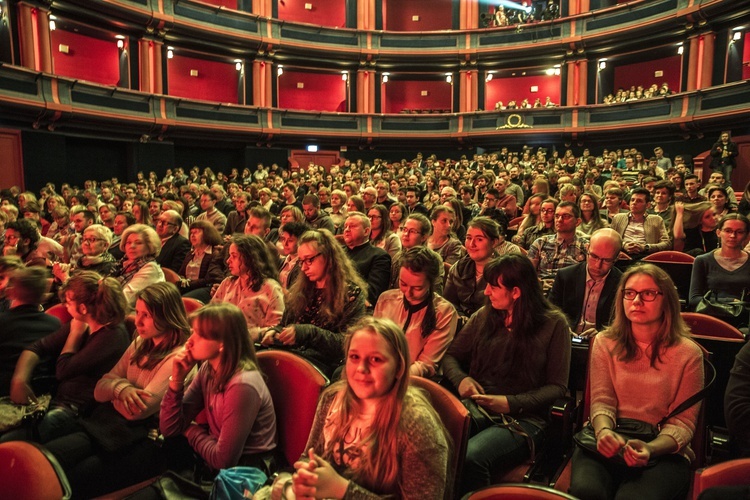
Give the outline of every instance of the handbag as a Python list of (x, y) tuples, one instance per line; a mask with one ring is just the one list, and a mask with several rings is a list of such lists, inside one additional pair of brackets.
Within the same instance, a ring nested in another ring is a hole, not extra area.
[(119, 414), (111, 403), (104, 403), (97, 406), (88, 417), (81, 420), (81, 425), (90, 437), (107, 452), (114, 453), (147, 438), (152, 429), (158, 429), (158, 424), (153, 417), (137, 421), (129, 421)]
[(744, 327), (748, 326), (748, 320), (750, 316), (750, 312), (747, 301), (745, 302), (746, 289), (743, 289), (742, 295), (739, 301), (725, 302), (719, 302), (715, 292), (709, 290), (701, 299), (695, 308), (695, 312), (715, 317), (724, 321), (736, 327)]
[(495, 416), (491, 415), (471, 398), (465, 398), (460, 400), (469, 413), (470, 421), (470, 437), (474, 436), (480, 432), (486, 429), (494, 426), (504, 428), (522, 437), (526, 440), (530, 453), (530, 460), (534, 462), (535, 456), (535, 444), (532, 437), (528, 433), (520, 424), (520, 422), (511, 416), (506, 414), (502, 414)]
[(36, 402), (25, 405), (18, 405), (12, 402), (9, 396), (0, 398), (0, 433), (8, 431), (22, 426), (26, 422), (32, 422), (40, 420), (45, 414), (49, 406), (51, 399), (51, 394), (46, 394), (38, 397)]
[(189, 480), (170, 470), (155, 478), (152, 482), (126, 497), (125, 500), (152, 500), (156, 499), (173, 500), (208, 500), (209, 493), (196, 484)]
[(258, 468), (245, 466), (238, 466), (220, 470), (214, 480), (213, 486), (210, 495), (210, 500), (237, 500), (245, 498), (252, 498), (255, 493), (265, 484), (268, 478), (264, 472)]
[[(685, 400), (666, 416), (659, 421), (655, 426), (647, 422), (630, 418), (617, 418), (614, 431), (628, 439), (637, 439), (648, 443), (657, 437), (663, 425), (671, 418), (681, 413), (706, 397), (708, 391), (714, 383), (716, 376), (715, 368), (709, 360), (704, 357), (704, 366), (711, 375), (709, 381), (702, 389)], [(621, 453), (611, 457), (606, 457), (597, 450), (597, 439), (591, 420), (581, 430), (573, 436), (575, 445), (588, 454), (602, 460), (625, 465), (625, 461)], [(646, 467), (650, 467), (658, 463), (658, 457), (651, 457)]]

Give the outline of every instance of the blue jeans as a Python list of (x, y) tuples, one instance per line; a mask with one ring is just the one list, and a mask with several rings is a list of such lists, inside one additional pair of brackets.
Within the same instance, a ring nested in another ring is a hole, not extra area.
[[(497, 427), (490, 427), (470, 438), (467, 449), (467, 454), (462, 475), (461, 488), (460, 494), (462, 495), (490, 485), (492, 472), (496, 469), (513, 467), (530, 457), (530, 451), (526, 438), (505, 428)], [(543, 429), (526, 420), (519, 419), (520, 424), (533, 440), (537, 449), (542, 445), (544, 436)]]
[(76, 411), (66, 406), (56, 406), (50, 408), (44, 416), (38, 423), (32, 424), (26, 424), (19, 428), (11, 430), (0, 436), (0, 442), (5, 442), (17, 440), (28, 441), (36, 441), (31, 425), (37, 425), (38, 442), (42, 444), (75, 431), (80, 430)]

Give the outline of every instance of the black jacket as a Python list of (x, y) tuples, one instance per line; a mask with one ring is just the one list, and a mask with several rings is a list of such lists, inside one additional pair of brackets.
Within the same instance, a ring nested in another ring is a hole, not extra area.
[[(582, 310), (584, 305), (586, 285), (586, 261), (581, 263), (563, 268), (557, 272), (549, 297), (549, 301), (561, 308), (568, 319), (571, 328), (575, 329), (580, 320)], [(615, 296), (622, 272), (613, 266), (605, 280), (596, 311), (596, 329), (601, 330), (610, 323)]]
[(361, 277), (367, 282), (368, 288), (368, 302), (373, 308), (381, 293), (387, 289), (390, 281), (391, 273), (391, 257), (384, 249), (373, 246), (369, 241), (352, 249), (346, 248), (346, 253), (352, 261)]
[(191, 247), (190, 242), (184, 237), (177, 233), (163, 243), (160, 253), (156, 258), (156, 262), (163, 268), (168, 268), (178, 273), (183, 262)]

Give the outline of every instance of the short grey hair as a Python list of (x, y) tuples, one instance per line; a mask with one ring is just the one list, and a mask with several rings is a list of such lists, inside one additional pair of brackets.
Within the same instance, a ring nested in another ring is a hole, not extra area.
[(153, 257), (157, 257), (161, 249), (161, 241), (157, 233), (152, 227), (142, 224), (136, 224), (129, 226), (124, 230), (121, 238), (120, 249), (125, 252), (127, 240), (131, 234), (136, 233), (140, 235), (143, 239), (148, 251), (148, 256)]

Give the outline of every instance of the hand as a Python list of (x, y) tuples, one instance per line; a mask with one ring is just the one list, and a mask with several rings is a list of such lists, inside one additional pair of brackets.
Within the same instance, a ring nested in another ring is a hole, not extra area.
[(674, 203), (675, 212), (680, 214), (684, 213), (684, 202), (679, 201)]
[(507, 397), (500, 395), (491, 395), (475, 394), (470, 397), (479, 405), (495, 414), (508, 413), (510, 410)]
[(70, 323), (70, 330), (66, 340), (66, 342), (62, 350), (62, 354), (68, 353), (72, 353), (74, 354), (78, 352), (82, 346), (85, 334), (88, 328), (88, 324), (80, 319), (73, 318)]
[(273, 329), (269, 329), (264, 332), (260, 341), (261, 345), (268, 346), (273, 345), (274, 341), (276, 337), (276, 331)]
[(643, 467), (648, 464), (651, 454), (651, 449), (649, 445), (643, 441), (635, 439), (630, 439), (626, 444), (623, 450), (623, 457), (627, 465), (631, 467)]
[[(310, 463), (317, 465), (313, 473), (316, 478), (314, 482), (315, 494), (316, 498), (335, 499), (342, 499), (344, 496), (348, 487), (349, 481), (338, 474), (332, 466), (325, 460), (321, 457), (317, 455), (310, 448), (309, 453), (311, 458)], [(298, 473), (307, 472), (301, 469)]]
[(148, 408), (144, 400), (147, 399), (153, 398), (153, 394), (145, 390), (137, 388), (133, 386), (128, 386), (120, 392), (118, 399), (122, 402), (125, 409), (132, 415), (138, 415)]
[(175, 356), (172, 366), (172, 374), (169, 386), (176, 391), (181, 389), (184, 385), (185, 378), (190, 371), (197, 363), (188, 350), (184, 350)]
[(290, 500), (295, 498), (293, 488), (289, 488), (292, 478), (292, 474), (286, 472), (282, 472), (277, 476), (272, 485), (271, 494), (271, 500), (282, 500), (282, 498), (288, 499)]
[(218, 289), (220, 285), (220, 283), (216, 283), (218, 284), (213, 284), (210, 290), (210, 296), (213, 297)]
[(470, 397), (477, 394), (484, 394), (485, 392), (483, 388), (477, 381), (470, 377), (465, 377), (459, 384), (458, 388), (459, 395), (463, 398)]
[(577, 335), (580, 337), (585, 338), (589, 338), (593, 337), (599, 333), (596, 329), (592, 327), (585, 330), (579, 334)]
[(10, 387), (10, 397), (14, 404), (25, 405), (37, 402), (37, 399), (32, 388), (26, 380), (20, 380), (12, 379)]
[(607, 428), (600, 431), (597, 440), (597, 450), (603, 455), (608, 458), (617, 455), (626, 444), (625, 439), (611, 429)]
[[(316, 498), (316, 492), (317, 476), (314, 471), (317, 467), (317, 461), (304, 459), (295, 462), (294, 466), (296, 471), (292, 476), (293, 482), (293, 489), (296, 499), (312, 499)], [(314, 457), (312, 448), (308, 450), (308, 455)]]
[(283, 329), (278, 335), (278, 340), (282, 342), (285, 345), (294, 345), (296, 341), (296, 330), (294, 326), (288, 326)]

